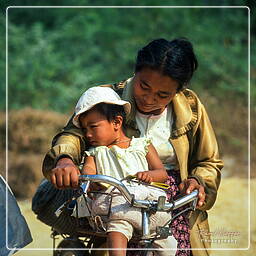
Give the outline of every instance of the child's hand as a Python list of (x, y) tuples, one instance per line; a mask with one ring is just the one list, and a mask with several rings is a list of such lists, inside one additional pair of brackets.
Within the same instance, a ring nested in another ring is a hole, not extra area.
[(76, 188), (78, 185), (78, 178), (80, 174), (80, 172), (76, 165), (74, 164), (72, 160), (67, 158), (63, 158), (58, 161), (56, 167), (51, 171), (50, 176), (50, 180), (53, 185), (57, 188), (60, 189), (69, 188), (71, 187)]
[(153, 179), (150, 174), (150, 171), (145, 171), (143, 172), (139, 172), (135, 174), (137, 175), (134, 175), (138, 178), (137, 179), (147, 183), (151, 183), (153, 180)]

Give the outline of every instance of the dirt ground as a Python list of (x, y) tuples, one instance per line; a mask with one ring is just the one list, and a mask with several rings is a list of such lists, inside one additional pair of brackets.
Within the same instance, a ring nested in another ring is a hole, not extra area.
[[(256, 223), (255, 219), (256, 209), (255, 205), (256, 185), (256, 179), (252, 179), (250, 182), (250, 194), (248, 188), (249, 183), (248, 180), (236, 177), (225, 177), (222, 181), (219, 191), (217, 201), (212, 210), (208, 211), (209, 217), (209, 221), (211, 229), (211, 234), (212, 246), (215, 250), (212, 251), (212, 256), (234, 256), (255, 255), (256, 251)], [(14, 255), (21, 256), (48, 256), (52, 255), (52, 251), (46, 248), (52, 248), (52, 241), (50, 237), (50, 228), (37, 220), (31, 210), (31, 202), (27, 200), (19, 202), (19, 205), (27, 221), (32, 233), (33, 238), (33, 242)]]

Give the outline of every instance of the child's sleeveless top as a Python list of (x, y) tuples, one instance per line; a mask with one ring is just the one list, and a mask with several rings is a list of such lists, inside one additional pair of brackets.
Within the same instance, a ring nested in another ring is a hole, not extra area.
[(119, 147), (115, 145), (110, 148), (103, 146), (94, 147), (85, 152), (87, 155), (94, 156), (96, 164), (97, 169), (97, 173), (114, 177), (120, 180), (129, 175), (133, 175), (141, 171), (148, 171), (148, 164), (146, 159), (146, 155), (148, 151), (148, 147), (150, 143), (150, 140), (144, 137), (142, 138), (134, 138), (133, 136), (129, 147), (125, 149)]

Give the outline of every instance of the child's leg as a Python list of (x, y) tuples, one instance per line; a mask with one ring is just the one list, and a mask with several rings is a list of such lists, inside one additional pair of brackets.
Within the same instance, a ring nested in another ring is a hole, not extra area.
[(109, 255), (112, 256), (125, 256), (126, 254), (127, 243), (127, 239), (125, 235), (119, 232), (112, 231), (114, 232), (108, 232), (107, 237), (107, 242), (108, 248), (120, 248), (120, 250), (109, 250)]
[[(177, 243), (176, 239), (172, 236), (170, 236), (166, 239), (156, 240), (154, 242), (154, 246), (155, 248), (164, 249), (162, 250), (157, 250), (155, 251), (155, 255), (160, 256), (174, 256), (176, 254), (177, 248)], [(172, 250), (168, 250), (169, 249), (174, 249)], [(167, 250), (165, 250), (166, 248)]]

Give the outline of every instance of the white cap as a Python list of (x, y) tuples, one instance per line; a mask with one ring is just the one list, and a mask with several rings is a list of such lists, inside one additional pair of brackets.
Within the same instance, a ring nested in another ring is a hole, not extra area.
[(102, 87), (98, 86), (96, 87), (92, 87), (85, 91), (79, 99), (75, 108), (75, 115), (72, 120), (74, 125), (79, 128), (80, 128), (79, 119), (79, 115), (89, 110), (99, 103), (103, 103), (119, 105), (123, 105), (125, 110), (126, 114), (130, 114), (131, 107), (130, 103), (127, 101), (123, 101), (116, 92), (112, 89), (107, 87)]

